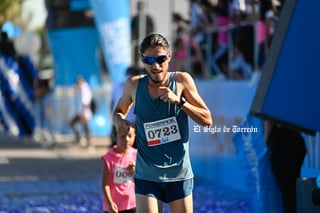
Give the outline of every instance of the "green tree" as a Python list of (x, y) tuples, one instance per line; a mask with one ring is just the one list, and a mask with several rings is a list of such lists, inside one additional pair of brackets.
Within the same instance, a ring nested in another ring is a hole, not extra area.
[(0, 3), (0, 25), (4, 23), (7, 19), (10, 19), (12, 22), (21, 24), (21, 20), (20, 17), (22, 5), (23, 0), (1, 0)]

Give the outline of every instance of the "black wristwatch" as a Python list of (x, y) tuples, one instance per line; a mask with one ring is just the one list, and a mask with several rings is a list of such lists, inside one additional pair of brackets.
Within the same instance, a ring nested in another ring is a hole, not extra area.
[(180, 108), (186, 103), (186, 99), (182, 96), (180, 96), (180, 103), (176, 105), (179, 107)]

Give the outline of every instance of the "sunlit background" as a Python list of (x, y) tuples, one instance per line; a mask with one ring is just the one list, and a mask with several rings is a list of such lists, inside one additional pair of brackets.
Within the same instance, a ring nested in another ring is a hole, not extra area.
[[(78, 75), (84, 76), (93, 90), (94, 97), (97, 102), (97, 111), (90, 123), (94, 139), (110, 138), (112, 126), (111, 115), (112, 91), (125, 80), (126, 69), (131, 65), (142, 68), (136, 48), (146, 32), (135, 39), (130, 38), (130, 18), (138, 14), (137, 5), (139, 0), (0, 0), (0, 20), (2, 31), (6, 32), (13, 43), (16, 51), (24, 59), (20, 62), (31, 71), (29, 78), (37, 81), (39, 87), (33, 88), (33, 84), (28, 85), (24, 79), (19, 77), (19, 72), (13, 58), (1, 58), (0, 69), (11, 84), (8, 89), (10, 98), (6, 101), (0, 92), (0, 116), (4, 122), (0, 126), (0, 132), (23, 139), (29, 136), (37, 142), (48, 141), (71, 140), (70, 117), (75, 112), (75, 102), (74, 81)], [(173, 60), (172, 67), (188, 72), (193, 76), (200, 94), (206, 102), (214, 117), (214, 125), (210, 128), (202, 128), (190, 119), (189, 125), (190, 139), (190, 150), (194, 173), (198, 182), (195, 192), (195, 208), (200, 212), (235, 212), (250, 213), (249, 208), (262, 208), (274, 201), (270, 195), (263, 178), (271, 174), (268, 167), (260, 167), (264, 163), (268, 164), (268, 155), (264, 140), (264, 128), (260, 120), (250, 126), (259, 139), (255, 141), (250, 139), (248, 143), (246, 134), (235, 134), (241, 125), (250, 125), (247, 121), (252, 101), (255, 96), (263, 67), (259, 62), (259, 46), (257, 6), (260, 1), (246, 1), (251, 7), (243, 7), (244, 0), (234, 1), (240, 3), (234, 6), (242, 12), (235, 13), (232, 21), (218, 27), (210, 23), (200, 30), (209, 35), (198, 49), (193, 46), (198, 36), (190, 36), (192, 31), (188, 21), (186, 33), (182, 39), (187, 50), (181, 61)], [(176, 31), (178, 27), (172, 15), (177, 13), (185, 20), (191, 20), (190, 10), (191, 0), (144, 0), (145, 6), (141, 14), (150, 16), (154, 22), (154, 29), (168, 38), (174, 52), (178, 49)], [(88, 190), (84, 197), (88, 205), (73, 206), (75, 200), (81, 204), (82, 200), (73, 194), (65, 199), (71, 203), (64, 212), (70, 212), (72, 208), (79, 208), (98, 213), (99, 204), (97, 200), (96, 179), (81, 183), (66, 182), (62, 183), (37, 183), (25, 188), (16, 183), (0, 185), (0, 208), (1, 206), (1, 190), (13, 190), (17, 186), (23, 190), (13, 196), (27, 195), (29, 188), (36, 187), (32, 198), (41, 204), (42, 184), (49, 188), (57, 185), (53, 208), (57, 207), (65, 186)], [(235, 44), (234, 34), (242, 30), (238, 44), (244, 49), (243, 55), (250, 55), (248, 65), (250, 72), (248, 76), (231, 75), (226, 77), (214, 71), (211, 60), (218, 47), (216, 34), (227, 31), (228, 42), (225, 44), (226, 50), (220, 66), (232, 74), (231, 65), (239, 49)], [(320, 166), (319, 156), (320, 144), (319, 134), (311, 135), (303, 134), (308, 150), (302, 169), (302, 177), (314, 177), (319, 174)], [(277, 9), (274, 14), (267, 13), (273, 24), (270, 32), (274, 34), (279, 18)], [(57, 7), (47, 12), (46, 3), (51, 6), (52, 1)], [(14, 109), (4, 105), (12, 100), (16, 104)], [(0, 164), (9, 164), (9, 158), (0, 159)], [(49, 204), (52, 195), (42, 198)], [(216, 4), (218, 0), (198, 1)], [(277, 6), (281, 3), (277, 0), (269, 0)], [(296, 112), (297, 118), (306, 118), (301, 114)], [(246, 20), (247, 12), (254, 16)], [(190, 49), (194, 50), (195, 57), (191, 57)], [(1, 179), (7, 181), (12, 177), (2, 177), (3, 173)], [(19, 201), (17, 205), (24, 206), (24, 201)], [(11, 205), (5, 200), (8, 210)], [(190, 63), (198, 60), (204, 63)], [(1, 82), (1, 89), (7, 85)], [(201, 58), (202, 54), (207, 57)], [(36, 176), (31, 179), (37, 180)]]

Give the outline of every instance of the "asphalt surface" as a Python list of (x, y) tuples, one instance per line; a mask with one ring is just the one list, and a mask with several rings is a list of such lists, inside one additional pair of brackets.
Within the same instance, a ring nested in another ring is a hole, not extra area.
[[(85, 147), (72, 143), (72, 137), (61, 136), (56, 137), (58, 142), (52, 146), (29, 139), (12, 137), (0, 132), (0, 212), (3, 213), (71, 213), (86, 212), (91, 213), (102, 213), (102, 207), (100, 181), (101, 167), (100, 156), (108, 150), (110, 145), (110, 138), (93, 138), (91, 147)], [(237, 192), (212, 183), (197, 181), (194, 191), (194, 208), (195, 212), (249, 213), (250, 206), (248, 195), (241, 192)], [(169, 213), (168, 205), (164, 205), (163, 213)]]
[(0, 132), (0, 182), (21, 181), (35, 181), (58, 180), (82, 180), (96, 178), (100, 175), (101, 167), (100, 156), (108, 150), (110, 142), (108, 137), (92, 138), (92, 146), (86, 147), (72, 143), (72, 138), (67, 136), (60, 136), (55, 144), (48, 146), (27, 138), (19, 138), (7, 135), (7, 134)]

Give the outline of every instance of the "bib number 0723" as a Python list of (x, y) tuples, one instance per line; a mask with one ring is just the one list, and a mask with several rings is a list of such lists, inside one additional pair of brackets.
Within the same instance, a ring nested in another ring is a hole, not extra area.
[(174, 125), (168, 126), (161, 128), (155, 129), (151, 129), (147, 131), (148, 137), (149, 139), (153, 139), (158, 138), (169, 136), (172, 134), (176, 134), (178, 131), (177, 125), (175, 123)]
[(181, 138), (178, 124), (175, 116), (164, 119), (145, 123), (144, 124), (144, 128), (148, 145), (150, 146), (154, 146), (163, 144), (179, 140)]

